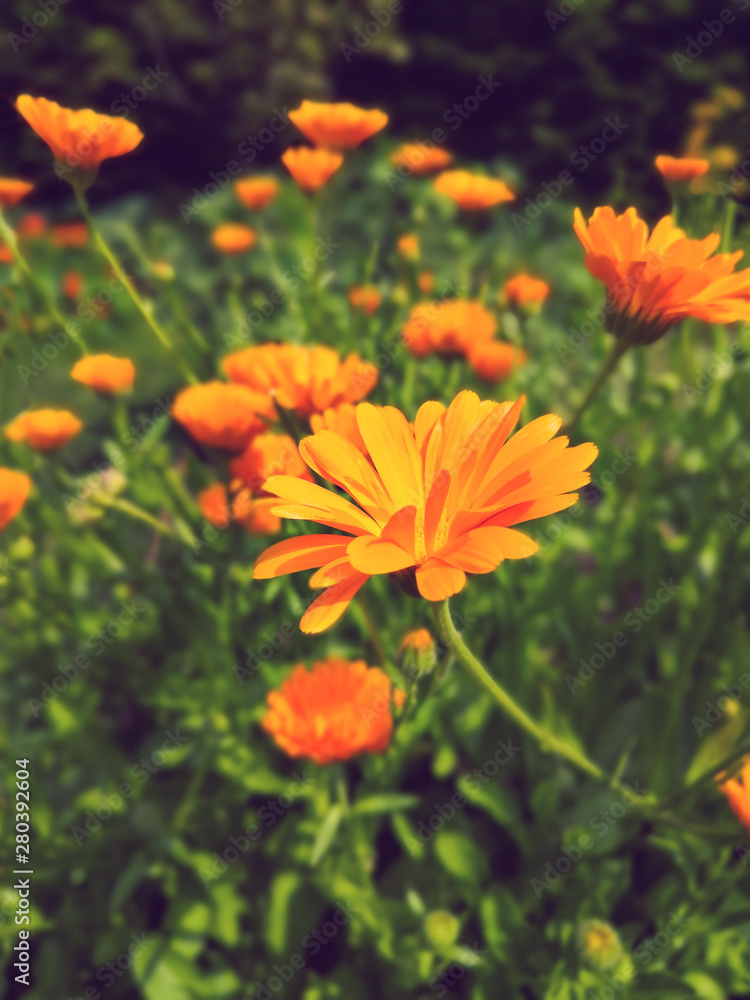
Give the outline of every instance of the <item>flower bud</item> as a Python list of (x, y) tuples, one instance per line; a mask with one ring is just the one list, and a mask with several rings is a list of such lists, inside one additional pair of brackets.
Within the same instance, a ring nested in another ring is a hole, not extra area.
[(578, 947), (582, 958), (590, 967), (599, 971), (605, 971), (611, 969), (619, 963), (623, 956), (623, 948), (617, 931), (609, 924), (596, 918), (580, 922), (576, 934)]
[(433, 637), (426, 629), (418, 629), (406, 634), (402, 640), (399, 650), (399, 667), (408, 678), (415, 680), (432, 672), (437, 661), (436, 647)]
[(460, 929), (460, 921), (450, 912), (443, 910), (436, 910), (427, 914), (424, 921), (424, 929), (425, 935), (431, 946), (439, 953), (443, 953), (449, 950), (456, 942)]

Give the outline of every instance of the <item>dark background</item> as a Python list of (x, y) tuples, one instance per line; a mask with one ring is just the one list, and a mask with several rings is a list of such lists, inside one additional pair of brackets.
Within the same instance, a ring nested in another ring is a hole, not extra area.
[[(667, 207), (665, 192), (651, 165), (655, 152), (680, 153), (690, 121), (690, 104), (708, 98), (717, 82), (748, 92), (748, 74), (743, 54), (750, 32), (750, 11), (740, 9), (748, 0), (577, 0), (472, 0), (401, 0), (399, 13), (370, 39), (364, 32), (376, 9), (389, 11), (382, 0), (215, 0), (66, 0), (4, 0), (0, 95), (1, 173), (35, 179), (37, 204), (69, 197), (50, 173), (46, 151), (13, 110), (12, 102), (21, 91), (49, 97), (67, 106), (109, 111), (122, 95), (138, 87), (151, 66), (170, 75), (130, 112), (147, 136), (138, 155), (108, 164), (95, 191), (98, 200), (133, 191), (157, 194), (162, 210), (169, 212), (236, 154), (238, 145), (267, 125), (274, 108), (293, 108), (305, 97), (352, 101), (385, 109), (391, 115), (390, 138), (423, 138), (442, 124), (444, 112), (474, 92), (478, 75), (492, 73), (503, 87), (449, 137), (451, 149), (470, 162), (500, 156), (518, 166), (523, 183), (534, 190), (567, 167), (572, 154), (602, 131), (606, 117), (617, 115), (629, 126), (625, 138), (580, 179), (582, 192), (591, 204), (626, 178), (628, 190), (651, 212)], [(300, 137), (290, 126), (259, 153), (248, 169), (275, 165), (284, 147)], [(695, 59), (678, 67), (675, 60), (705, 28), (704, 19), (723, 29)], [(732, 145), (743, 151), (750, 142), (746, 116), (741, 118), (741, 135), (733, 122)], [(733, 25), (722, 25), (719, 16), (727, 8), (736, 16)]]

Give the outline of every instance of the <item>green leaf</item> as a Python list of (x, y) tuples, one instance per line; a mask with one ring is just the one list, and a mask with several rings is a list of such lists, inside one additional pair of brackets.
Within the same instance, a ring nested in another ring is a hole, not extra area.
[(265, 923), (265, 938), (269, 948), (277, 955), (283, 954), (287, 949), (287, 939), (290, 920), (290, 910), (292, 899), (299, 889), (302, 883), (301, 875), (295, 871), (285, 871), (279, 873), (273, 880), (270, 891), (268, 908)]
[(342, 808), (339, 804), (335, 804), (330, 810), (319, 829), (314, 843), (310, 862), (311, 866), (315, 867), (325, 854), (333, 842), (340, 822), (343, 814)]
[(435, 836), (434, 849), (438, 859), (448, 873), (457, 879), (479, 885), (487, 874), (487, 865), (484, 857), (469, 837), (459, 832), (449, 831), (441, 831)]
[(420, 800), (419, 796), (397, 793), (384, 793), (361, 799), (352, 806), (352, 813), (359, 815), (369, 815), (408, 809), (418, 805)]

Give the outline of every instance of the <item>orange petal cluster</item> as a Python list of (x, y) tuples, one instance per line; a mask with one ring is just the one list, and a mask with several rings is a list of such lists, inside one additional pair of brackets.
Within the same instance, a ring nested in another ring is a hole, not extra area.
[(251, 249), (255, 245), (257, 238), (255, 231), (251, 227), (238, 223), (223, 223), (214, 228), (211, 234), (211, 241), (216, 250), (226, 255), (241, 254)]
[(750, 759), (746, 759), (739, 776), (731, 779), (723, 780), (719, 786), (722, 793), (726, 796), (729, 805), (735, 815), (742, 824), (746, 831), (750, 834)]
[(415, 142), (403, 144), (390, 156), (390, 161), (395, 167), (407, 171), (411, 174), (419, 176), (439, 170), (443, 170), (451, 164), (452, 156), (448, 151), (430, 143)]
[(26, 214), (21, 220), (17, 228), (17, 236), (22, 239), (32, 239), (39, 238), (45, 234), (47, 227), (47, 221), (41, 213), (32, 212)]
[(666, 155), (660, 155), (655, 158), (655, 166), (666, 181), (674, 183), (685, 183), (703, 175), (709, 170), (710, 164), (708, 160), (689, 157), (674, 157)]
[(27, 411), (19, 415), (5, 427), (5, 436), (11, 441), (25, 443), (39, 451), (50, 451), (60, 449), (83, 429), (83, 423), (68, 410), (42, 409), (32, 411)]
[(514, 306), (523, 306), (539, 304), (543, 303), (549, 294), (550, 286), (544, 281), (525, 274), (518, 274), (507, 281), (503, 288), (504, 297)]
[(31, 478), (24, 473), (0, 466), (0, 530), (5, 529), (10, 522), (16, 518), (23, 508), (27, 499), (32, 483)]
[(84, 222), (76, 221), (77, 222), (57, 224), (51, 227), (51, 239), (53, 244), (59, 248), (80, 248), (87, 245), (89, 237), (89, 231), (87, 226)]
[(76, 301), (79, 298), (84, 287), (84, 279), (82, 274), (77, 271), (69, 271), (64, 274), (62, 281), (62, 291), (65, 296)]
[(366, 315), (371, 315), (377, 310), (381, 303), (382, 299), (382, 294), (375, 286), (369, 285), (353, 286), (349, 291), (348, 298), (349, 304), (355, 310), (363, 311)]
[(423, 357), (435, 352), (447, 355), (468, 356), (472, 348), (480, 342), (491, 340), (496, 333), (497, 325), (494, 315), (478, 300), (456, 299), (439, 302), (418, 303), (411, 311), (402, 331), (402, 339), (410, 351), (418, 357)]
[(470, 352), (468, 359), (474, 373), (483, 381), (494, 383), (507, 379), (515, 369), (524, 364), (527, 358), (526, 352), (506, 342), (495, 340), (490, 340), (478, 343)]
[(391, 740), (393, 728), (391, 704), (403, 704), (403, 692), (393, 687), (389, 678), (380, 668), (367, 666), (362, 660), (350, 662), (332, 657), (316, 663), (309, 671), (300, 663), (277, 690), (270, 692), (267, 699), (269, 710), (263, 722), (264, 728), (284, 752), (293, 757), (308, 757), (320, 765), (346, 760), (360, 753), (380, 753), (386, 750)]
[(369, 576), (388, 573), (409, 593), (439, 602), (464, 588), (467, 573), (490, 573), (505, 559), (522, 559), (538, 551), (537, 544), (512, 526), (574, 505), (578, 490), (591, 479), (586, 471), (598, 452), (592, 443), (569, 449), (567, 437), (555, 437), (562, 420), (553, 414), (537, 418), (510, 438), (524, 403), (481, 401), (475, 393), (462, 390), (447, 409), (440, 402), (427, 402), (419, 409), (413, 428), (398, 409), (362, 403), (357, 408), (357, 423), (370, 455), (370, 462), (350, 441), (335, 432), (322, 430), (300, 442), (300, 454), (311, 469), (351, 498), (296, 478), (278, 475), (267, 480), (266, 489), (280, 499), (273, 512), (283, 518), (311, 520), (337, 532), (289, 538), (269, 548), (256, 562), (255, 578), (264, 579), (315, 568), (310, 586), (325, 589), (302, 616), (301, 629), (314, 634), (334, 625)]
[(333, 174), (343, 164), (343, 155), (327, 149), (313, 149), (309, 147), (294, 147), (286, 150), (281, 159), (291, 175), (303, 191), (313, 192), (325, 184)]
[(231, 380), (275, 399), (281, 407), (292, 410), (300, 416), (308, 416), (344, 402), (355, 402), (366, 396), (377, 385), (378, 370), (373, 364), (361, 360), (357, 354), (351, 354), (343, 362), (335, 350), (324, 346), (304, 347), (288, 344), (266, 344), (247, 348), (226, 356), (223, 361), (224, 370)]
[(265, 208), (277, 197), (279, 189), (279, 182), (273, 177), (259, 177), (242, 178), (235, 182), (234, 187), (235, 193), (239, 201), (249, 210), (259, 211)]
[(420, 249), (418, 237), (412, 233), (401, 236), (398, 240), (396, 246), (399, 254), (410, 260), (414, 260), (418, 259)]
[(143, 135), (139, 128), (129, 120), (96, 113), (92, 110), (70, 110), (44, 98), (36, 98), (26, 94), (17, 97), (16, 108), (32, 128), (51, 149), (57, 162), (72, 168), (80, 168), (87, 171), (96, 170), (104, 160), (130, 152), (141, 142)]
[(267, 479), (273, 475), (283, 474), (313, 481), (312, 475), (300, 456), (298, 448), (291, 436), (271, 433), (261, 433), (253, 438), (242, 453), (229, 462), (229, 471), (232, 476), (256, 495), (265, 495), (264, 486)]
[(268, 396), (253, 391), (246, 386), (214, 380), (209, 382), (187, 387), (179, 392), (172, 408), (172, 415), (198, 442), (230, 451), (241, 451), (253, 436), (266, 428), (266, 423), (262, 418), (272, 419), (275, 415)]
[(743, 253), (713, 254), (721, 241), (716, 232), (701, 240), (691, 239), (667, 216), (660, 220), (649, 235), (648, 227), (633, 207), (618, 216), (609, 206), (596, 209), (587, 224), (578, 208), (575, 212), (574, 229), (586, 252), (585, 265), (590, 274), (605, 284), (608, 296), (607, 329), (630, 345), (647, 344), (660, 338), (668, 329), (690, 316), (712, 323), (726, 323), (750, 319), (750, 268), (735, 273), (734, 268)]
[(71, 372), (71, 378), (91, 388), (100, 393), (109, 394), (132, 390), (135, 377), (135, 367), (129, 359), (116, 357), (106, 354), (84, 356), (74, 366)]
[(366, 110), (349, 103), (324, 103), (305, 100), (298, 109), (289, 112), (289, 117), (296, 127), (316, 146), (330, 150), (352, 149), (358, 146), (365, 140), (385, 127), (388, 122), (388, 115), (378, 109)]
[(33, 189), (33, 184), (17, 179), (4, 177), (0, 177), (0, 207), (13, 207)]
[(231, 521), (237, 521), (249, 533), (259, 535), (277, 534), (281, 525), (280, 519), (270, 511), (277, 501), (267, 498), (255, 498), (249, 489), (241, 488), (232, 499), (224, 483), (215, 483), (200, 492), (196, 498), (200, 511), (208, 522), (222, 530), (226, 529)]
[(464, 210), (479, 210), (488, 208), (501, 203), (515, 200), (515, 195), (502, 180), (473, 174), (464, 170), (452, 170), (440, 174), (434, 183), (435, 189), (453, 200)]

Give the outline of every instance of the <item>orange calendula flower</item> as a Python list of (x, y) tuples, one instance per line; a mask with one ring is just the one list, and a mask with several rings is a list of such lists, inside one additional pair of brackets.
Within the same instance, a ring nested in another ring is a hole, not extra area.
[(24, 94), (18, 97), (15, 105), (17, 110), (52, 151), (56, 162), (63, 168), (72, 171), (78, 170), (90, 175), (95, 173), (104, 160), (127, 153), (136, 148), (143, 138), (143, 134), (137, 126), (127, 119), (100, 114), (88, 109), (80, 110), (67, 109), (52, 101)]
[(0, 177), (0, 206), (5, 208), (14, 206), (24, 198), (33, 188), (33, 184), (24, 181), (19, 179)]
[(526, 353), (509, 343), (496, 340), (489, 340), (478, 344), (469, 352), (468, 359), (473, 370), (478, 377), (487, 382), (497, 382), (505, 379), (526, 360)]
[(12, 254), (9, 248), (5, 245), (0, 242), (0, 262), (5, 263), (12, 263), (14, 259)]
[(285, 344), (266, 344), (241, 350), (224, 357), (223, 367), (230, 379), (276, 400), (279, 406), (293, 411), (300, 416), (308, 416), (344, 402), (355, 402), (366, 396), (378, 382), (378, 372), (375, 366), (360, 359), (357, 354), (351, 354), (343, 362), (335, 350), (324, 346), (307, 347)]
[(323, 430), (334, 431), (344, 437), (367, 457), (369, 457), (366, 446), (358, 427), (356, 416), (356, 406), (350, 403), (342, 403), (337, 406), (326, 409), (321, 413), (310, 415), (310, 426), (313, 433)]
[(448, 151), (429, 143), (416, 142), (403, 144), (390, 157), (390, 162), (396, 167), (415, 175), (422, 175), (439, 170), (443, 170), (452, 163), (452, 156)]
[(74, 366), (71, 372), (71, 378), (103, 394), (111, 394), (131, 390), (135, 379), (135, 367), (129, 359), (116, 357), (106, 354), (84, 356)]
[(429, 295), (433, 290), (435, 283), (435, 277), (434, 272), (426, 270), (420, 272), (417, 276), (417, 285), (420, 292), (425, 295)]
[(703, 175), (709, 170), (710, 164), (708, 160), (689, 157), (674, 157), (666, 155), (660, 155), (655, 158), (655, 166), (666, 181), (676, 183), (685, 183)]
[(385, 127), (388, 122), (388, 115), (379, 110), (366, 110), (349, 103), (322, 103), (305, 100), (298, 109), (289, 112), (289, 118), (307, 139), (319, 147), (332, 150), (352, 149), (371, 136)]
[(83, 426), (80, 420), (67, 410), (42, 409), (33, 411), (27, 411), (17, 416), (5, 429), (5, 435), (10, 441), (26, 443), (38, 451), (52, 451), (62, 447), (82, 430)]
[(232, 505), (232, 517), (251, 535), (269, 535), (278, 534), (281, 529), (281, 519), (273, 513), (273, 509), (277, 504), (277, 500), (267, 497), (254, 497), (250, 489), (244, 487), (235, 495)]
[(515, 195), (502, 180), (473, 174), (463, 169), (443, 172), (434, 182), (435, 189), (455, 201), (462, 209), (469, 210), (485, 209), (501, 203), (515, 200)]
[(81, 273), (77, 271), (69, 271), (63, 276), (62, 285), (63, 294), (67, 297), (76, 300), (79, 298), (84, 287), (84, 279)]
[(371, 315), (377, 310), (381, 303), (382, 299), (382, 294), (377, 288), (371, 285), (364, 285), (360, 286), (355, 286), (350, 289), (348, 296), (348, 300), (351, 307), (356, 310), (360, 310), (367, 315)]
[(326, 149), (313, 149), (309, 147), (293, 147), (286, 150), (281, 159), (291, 175), (300, 187), (307, 192), (314, 192), (328, 181), (332, 175), (343, 164), (343, 155)]
[(255, 563), (255, 579), (266, 579), (306, 569), (316, 569), (309, 585), (325, 589), (304, 614), (300, 628), (307, 633), (322, 632), (337, 621), (361, 586), (373, 575), (388, 574), (407, 592), (434, 602), (448, 598), (465, 587), (467, 573), (490, 573), (505, 559), (523, 559), (538, 551), (537, 543), (512, 527), (517, 524), (568, 508), (577, 501), (576, 491), (591, 480), (586, 470), (598, 453), (591, 443), (568, 449), (568, 437), (554, 438), (562, 419), (552, 414), (535, 419), (510, 438), (524, 403), (481, 401), (475, 393), (462, 390), (447, 409), (438, 402), (426, 402), (418, 411), (413, 429), (399, 409), (362, 403), (357, 408), (357, 423), (372, 460), (368, 461), (348, 440), (332, 431), (320, 431), (300, 442), (300, 454), (312, 470), (349, 495), (354, 503), (320, 486), (287, 476), (270, 477), (265, 488), (280, 499), (273, 512), (283, 518), (311, 520), (344, 534), (323, 533), (286, 539), (269, 548)]
[(382, 753), (390, 744), (393, 728), (391, 704), (402, 705), (404, 695), (400, 689), (394, 689), (389, 678), (380, 668), (367, 666), (362, 660), (350, 662), (331, 657), (326, 660), (314, 663), (310, 672), (300, 663), (278, 689), (267, 696), (269, 711), (262, 724), (282, 750), (292, 757), (308, 757), (320, 765), (346, 760), (360, 753)]
[(724, 780), (724, 775), (719, 775), (720, 789), (727, 799), (730, 807), (745, 829), (750, 835), (750, 757), (744, 761), (739, 777)]
[(31, 478), (24, 473), (10, 469), (0, 467), (0, 530), (5, 529), (9, 523), (17, 517), (23, 508), (29, 494), (32, 483)]
[(397, 244), (397, 249), (398, 253), (410, 260), (415, 260), (418, 258), (420, 249), (418, 237), (414, 234), (405, 234), (398, 239)]
[(198, 441), (207, 445), (231, 451), (241, 451), (253, 436), (266, 428), (266, 424), (261, 415), (272, 419), (274, 415), (268, 397), (252, 391), (245, 386), (215, 380), (205, 383), (187, 387), (179, 392), (172, 408), (172, 415)]
[(31, 212), (25, 215), (21, 220), (17, 227), (17, 236), (22, 239), (30, 239), (39, 238), (45, 234), (47, 227), (47, 222), (44, 216), (40, 213)]
[(411, 352), (420, 358), (434, 352), (448, 355), (458, 355), (467, 356), (471, 348), (494, 337), (497, 327), (495, 316), (479, 301), (458, 299), (437, 303), (419, 303), (412, 310), (402, 331), (402, 339)]
[(255, 245), (257, 237), (253, 229), (243, 224), (233, 223), (224, 223), (213, 229), (211, 236), (211, 241), (214, 247), (220, 252), (227, 255), (239, 254), (248, 251)]
[(550, 291), (550, 286), (544, 281), (525, 274), (519, 274), (508, 280), (503, 287), (503, 292), (506, 300), (515, 306), (523, 306), (540, 304), (544, 302)]
[(711, 323), (727, 323), (750, 319), (750, 269), (735, 273), (734, 268), (743, 252), (712, 255), (719, 245), (720, 235), (715, 233), (701, 240), (689, 239), (668, 215), (661, 219), (650, 235), (646, 224), (632, 207), (618, 217), (610, 206), (595, 210), (587, 225), (579, 209), (575, 210), (574, 230), (586, 251), (585, 265), (590, 274), (605, 284), (608, 298), (606, 328), (629, 345), (649, 344), (660, 338), (670, 328), (689, 316)]
[(227, 490), (224, 484), (217, 482), (199, 492), (196, 499), (202, 515), (209, 523), (221, 529), (225, 529), (230, 521), (230, 505)]
[(298, 448), (291, 436), (271, 433), (261, 433), (252, 439), (243, 452), (229, 463), (229, 472), (254, 494), (263, 494), (265, 481), (272, 475), (282, 474), (302, 478), (312, 482), (313, 477), (300, 456)]
[(89, 230), (85, 223), (76, 221), (76, 222), (53, 225), (51, 228), (51, 239), (53, 244), (59, 248), (80, 248), (87, 245), (89, 238)]
[(249, 210), (259, 211), (265, 208), (277, 197), (279, 190), (279, 181), (273, 177), (246, 177), (235, 182), (234, 187), (235, 193), (239, 201)]

